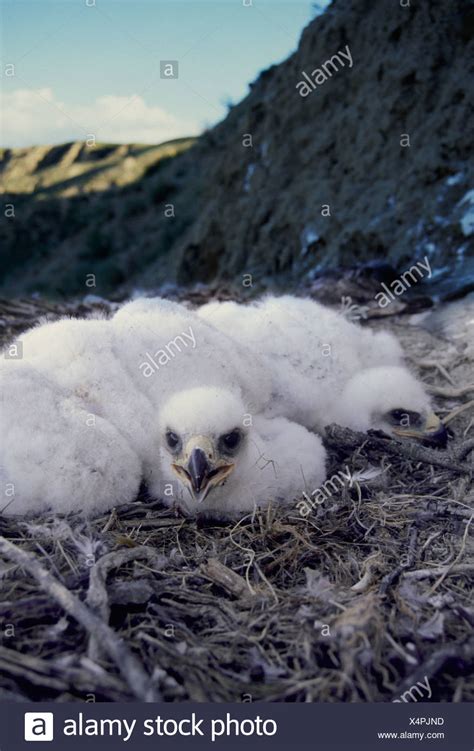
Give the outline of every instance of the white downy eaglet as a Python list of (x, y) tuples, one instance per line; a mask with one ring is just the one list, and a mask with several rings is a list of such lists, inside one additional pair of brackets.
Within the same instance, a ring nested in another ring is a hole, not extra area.
[(446, 432), (439, 419), (433, 414), (429, 399), (422, 386), (404, 365), (402, 349), (395, 337), (386, 332), (375, 332), (348, 321), (341, 315), (311, 300), (288, 296), (271, 296), (249, 306), (231, 302), (209, 303), (201, 308), (197, 314), (240, 344), (252, 348), (266, 364), (272, 375), (276, 392), (268, 408), (268, 414), (284, 416), (318, 432), (332, 422), (358, 430), (379, 429), (400, 437), (410, 437), (442, 444), (446, 442)]
[[(2, 506), (5, 514), (39, 513), (45, 510), (97, 514), (117, 505), (135, 500), (142, 480), (146, 482), (152, 494), (191, 513), (198, 511), (223, 517), (246, 511), (272, 500), (292, 500), (294, 495), (324, 479), (324, 452), (319, 438), (291, 422), (260, 417), (267, 409), (272, 387), (271, 374), (254, 352), (240, 345), (181, 305), (161, 300), (138, 300), (122, 307), (110, 321), (66, 319), (41, 325), (22, 335), (23, 360), (0, 360), (0, 387), (3, 395), (0, 482), (15, 490)], [(173, 354), (147, 378), (140, 365), (159, 351), (168, 352), (175, 341)], [(239, 427), (239, 446), (225, 448), (220, 438)], [(178, 431), (184, 454), (170, 452), (169, 431)], [(188, 330), (194, 346), (176, 348), (177, 335)], [(228, 469), (221, 469), (225, 457)]]

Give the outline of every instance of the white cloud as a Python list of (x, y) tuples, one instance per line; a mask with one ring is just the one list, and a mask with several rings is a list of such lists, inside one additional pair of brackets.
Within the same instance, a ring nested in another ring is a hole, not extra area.
[(196, 123), (181, 120), (158, 106), (150, 105), (139, 95), (122, 96), (102, 95), (87, 105), (66, 105), (56, 98), (51, 87), (36, 90), (20, 89), (0, 94), (0, 105), (2, 113), (1, 141), (3, 146), (26, 146), (40, 144), (51, 144), (76, 140), (84, 140), (89, 133), (95, 135), (97, 140), (120, 143), (131, 142), (158, 143), (178, 137), (198, 134), (199, 129)]

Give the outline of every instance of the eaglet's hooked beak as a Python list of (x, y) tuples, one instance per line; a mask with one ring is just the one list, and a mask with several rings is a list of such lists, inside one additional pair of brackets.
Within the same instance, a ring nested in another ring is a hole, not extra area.
[(204, 501), (213, 488), (223, 484), (235, 468), (235, 464), (216, 456), (211, 441), (205, 436), (194, 436), (185, 446), (182, 458), (178, 459), (171, 465), (173, 470), (188, 490), (195, 501), (199, 504)]
[(448, 432), (445, 426), (439, 417), (435, 413), (431, 412), (427, 416), (423, 423), (418, 427), (406, 426), (408, 427), (394, 427), (392, 432), (401, 437), (407, 437), (414, 438), (421, 441), (426, 445), (441, 448), (446, 448), (448, 437)]

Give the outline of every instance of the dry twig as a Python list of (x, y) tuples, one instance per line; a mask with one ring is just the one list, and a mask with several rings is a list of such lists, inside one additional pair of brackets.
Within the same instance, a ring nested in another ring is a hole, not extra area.
[(142, 666), (129, 650), (123, 641), (112, 629), (93, 613), (40, 564), (37, 558), (4, 538), (0, 536), (0, 553), (27, 571), (30, 575), (34, 577), (42, 589), (46, 592), (72, 617), (76, 620), (89, 632), (99, 638), (104, 649), (115, 663), (127, 684), (137, 698), (143, 701), (158, 701), (158, 696)]

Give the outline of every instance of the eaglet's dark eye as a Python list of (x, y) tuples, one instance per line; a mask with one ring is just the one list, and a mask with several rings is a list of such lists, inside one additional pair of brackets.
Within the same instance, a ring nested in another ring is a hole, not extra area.
[(222, 448), (226, 451), (231, 451), (237, 448), (240, 443), (241, 439), (241, 432), (237, 429), (221, 436), (219, 440)]
[(395, 409), (390, 412), (390, 416), (395, 422), (399, 422), (403, 419), (406, 414), (402, 409)]
[(166, 439), (168, 446), (172, 449), (173, 449), (177, 448), (180, 442), (180, 440), (178, 436), (173, 431), (169, 430), (166, 433)]

